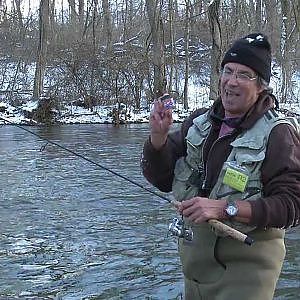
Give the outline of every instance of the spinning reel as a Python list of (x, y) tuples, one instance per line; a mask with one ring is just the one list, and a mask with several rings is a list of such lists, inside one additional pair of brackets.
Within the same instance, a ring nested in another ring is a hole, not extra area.
[(192, 241), (193, 239), (193, 232), (191, 228), (186, 228), (183, 220), (181, 219), (175, 218), (171, 221), (173, 222), (169, 224), (169, 228), (168, 230), (171, 234), (172, 235), (177, 237), (182, 238), (188, 241)]

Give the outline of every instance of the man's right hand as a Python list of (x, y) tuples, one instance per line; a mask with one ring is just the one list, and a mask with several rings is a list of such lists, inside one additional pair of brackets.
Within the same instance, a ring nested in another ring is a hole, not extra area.
[(154, 103), (153, 108), (151, 112), (149, 121), (150, 125), (150, 136), (151, 142), (154, 148), (158, 150), (165, 144), (169, 131), (170, 128), (173, 123), (172, 112), (172, 108), (166, 109), (163, 102), (162, 102), (159, 97), (158, 99), (154, 101)]

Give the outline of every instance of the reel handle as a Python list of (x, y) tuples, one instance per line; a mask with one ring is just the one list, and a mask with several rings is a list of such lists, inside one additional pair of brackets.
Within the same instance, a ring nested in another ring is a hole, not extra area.
[[(232, 237), (232, 238), (242, 242), (250, 246), (251, 245), (255, 242), (254, 241), (252, 238), (245, 234), (225, 224), (218, 220), (214, 219), (211, 219), (207, 221), (212, 227), (228, 236)], [(178, 206), (180, 202), (179, 202), (175, 200), (171, 200), (170, 202), (174, 207)]]

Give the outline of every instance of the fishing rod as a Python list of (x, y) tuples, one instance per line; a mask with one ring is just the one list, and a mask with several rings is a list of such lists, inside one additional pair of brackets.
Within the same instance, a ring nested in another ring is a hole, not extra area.
[(51, 144), (54, 145), (59, 148), (63, 149), (63, 150), (72, 154), (75, 156), (80, 158), (90, 163), (119, 177), (143, 189), (144, 190), (161, 198), (168, 201), (169, 203), (173, 202), (170, 199), (146, 187), (145, 187), (137, 182), (132, 180), (131, 179), (100, 164), (76, 152), (70, 149), (65, 147), (62, 145), (43, 137), (36, 133), (24, 127), (14, 123), (0, 116), (0, 119), (11, 124), (12, 125), (25, 131), (37, 137), (42, 140), (43, 140), (48, 143), (43, 147), (44, 149), (47, 144)]
[[(160, 194), (127, 177), (84, 156), (60, 144), (50, 140), (28, 129), (23, 126), (18, 125), (7, 119), (0, 116), (0, 120), (4, 121), (39, 138), (47, 143), (43, 148), (48, 144), (51, 144), (65, 151), (70, 153), (75, 156), (80, 158), (112, 174), (129, 182), (134, 185), (139, 187), (144, 190), (162, 199), (167, 201), (175, 207), (177, 207), (181, 203), (173, 199), (171, 199)], [(239, 231), (215, 219), (212, 219), (207, 222), (217, 230), (227, 235), (248, 245), (251, 245), (254, 241), (250, 237)], [(176, 218), (174, 218), (172, 223), (169, 226), (169, 230), (172, 235), (189, 240), (192, 240), (193, 236), (191, 229), (185, 228), (183, 221)]]

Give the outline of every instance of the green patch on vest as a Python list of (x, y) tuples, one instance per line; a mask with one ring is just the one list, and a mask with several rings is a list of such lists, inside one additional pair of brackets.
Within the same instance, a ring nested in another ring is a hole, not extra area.
[[(245, 172), (242, 171), (244, 170), (238, 170), (237, 168), (229, 166), (226, 169), (225, 174), (223, 180), (223, 184), (225, 184), (236, 190), (241, 191), (239, 192), (244, 192), (249, 178), (250, 177), (246, 174), (245, 173), (248, 170), (245, 170)], [(243, 168), (238, 168), (241, 169)]]

